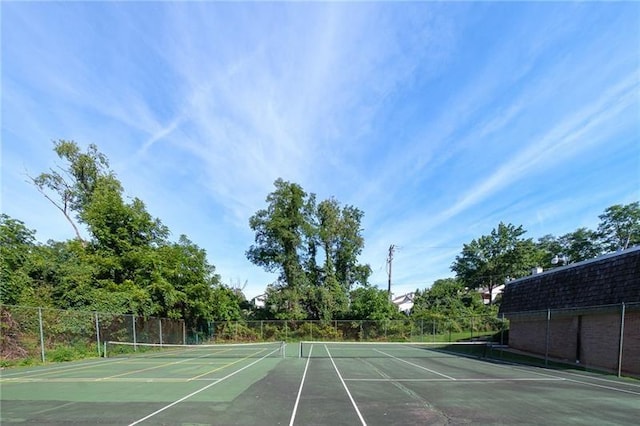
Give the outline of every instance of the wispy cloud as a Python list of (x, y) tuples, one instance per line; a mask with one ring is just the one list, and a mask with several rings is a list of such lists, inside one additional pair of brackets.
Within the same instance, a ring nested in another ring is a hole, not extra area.
[[(631, 153), (637, 153), (639, 91), (637, 49), (638, 10), (629, 4), (504, 3), (131, 3), (15, 4), (3, 5), (2, 87), (3, 195), (16, 197), (8, 212), (31, 219), (43, 234), (54, 235), (55, 222), (31, 213), (34, 203), (22, 196), (16, 167), (5, 160), (23, 159), (26, 167), (39, 172), (53, 162), (50, 139), (74, 137), (80, 144), (95, 143), (109, 156), (128, 193), (141, 198), (178, 233), (186, 233), (206, 248), (222, 276), (250, 280), (256, 294), (270, 277), (249, 264), (243, 255), (252, 238), (246, 219), (261, 207), (277, 177), (297, 182), (307, 190), (363, 209), (366, 247), (362, 260), (372, 265), (375, 284), (386, 283), (385, 258), (390, 244), (398, 245), (397, 285), (409, 287), (446, 276), (458, 246), (495, 226), (499, 220), (528, 222), (538, 230), (553, 219), (554, 229), (588, 221), (587, 216), (615, 199), (630, 200), (638, 162)], [(627, 169), (611, 171), (621, 158)], [(595, 162), (599, 168), (587, 174), (584, 169)], [(67, 19), (77, 23), (73, 28), (59, 24)]]

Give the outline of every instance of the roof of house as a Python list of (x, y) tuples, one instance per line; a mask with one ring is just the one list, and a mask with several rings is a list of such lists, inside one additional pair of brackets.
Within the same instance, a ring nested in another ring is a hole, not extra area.
[(545, 272), (509, 282), (504, 289), (500, 312), (509, 313), (554, 309), (566, 309), (640, 302), (640, 246), (623, 251), (609, 254), (594, 259), (552, 269)]

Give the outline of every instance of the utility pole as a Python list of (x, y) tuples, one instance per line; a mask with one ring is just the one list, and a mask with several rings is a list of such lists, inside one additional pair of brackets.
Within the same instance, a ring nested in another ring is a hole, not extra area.
[(395, 248), (395, 245), (391, 244), (389, 248), (389, 252), (387, 262), (388, 268), (388, 296), (391, 301), (391, 297), (392, 299), (391, 291), (392, 269), (392, 264), (393, 256)]

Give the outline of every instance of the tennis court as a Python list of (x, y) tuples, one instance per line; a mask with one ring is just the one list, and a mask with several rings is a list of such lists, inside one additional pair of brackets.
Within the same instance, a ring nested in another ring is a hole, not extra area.
[(557, 370), (511, 364), (486, 357), (488, 347), (479, 345), (467, 348), (424, 344), (322, 342), (282, 343), (185, 347), (176, 345), (150, 346), (113, 345), (107, 348), (107, 358), (26, 368), (6, 369), (1, 374), (1, 423), (132, 425), (136, 424), (177, 425), (388, 425), (494, 424), (564, 424), (607, 425), (636, 424), (640, 411), (640, 385), (638, 381), (569, 370)]

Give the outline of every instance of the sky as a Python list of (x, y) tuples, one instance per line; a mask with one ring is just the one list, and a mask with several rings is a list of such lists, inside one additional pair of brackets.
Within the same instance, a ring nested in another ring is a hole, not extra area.
[(582, 226), (595, 230), (606, 207), (640, 200), (640, 3), (630, 2), (301, 2), (1, 2), (1, 211), (25, 223), (41, 242), (74, 238), (73, 229), (26, 179), (61, 164), (52, 149), (55, 139), (73, 140), (83, 148), (93, 143), (107, 156), (128, 197), (142, 198), (149, 212), (169, 227), (176, 242), (182, 233), (203, 249), (225, 283), (242, 288), (248, 298), (259, 295), (277, 277), (250, 263), (244, 254), (255, 240), (248, 219), (263, 207), (277, 177), (297, 184), (320, 200), (330, 198), (363, 210), (362, 232), (366, 244), (359, 261), (372, 267), (371, 283), (386, 289), (389, 246), (395, 245), (391, 289), (396, 295), (429, 287), (435, 280), (453, 276), (450, 267), (465, 243), (488, 233), (501, 222), (524, 226), (528, 238), (567, 234)]

